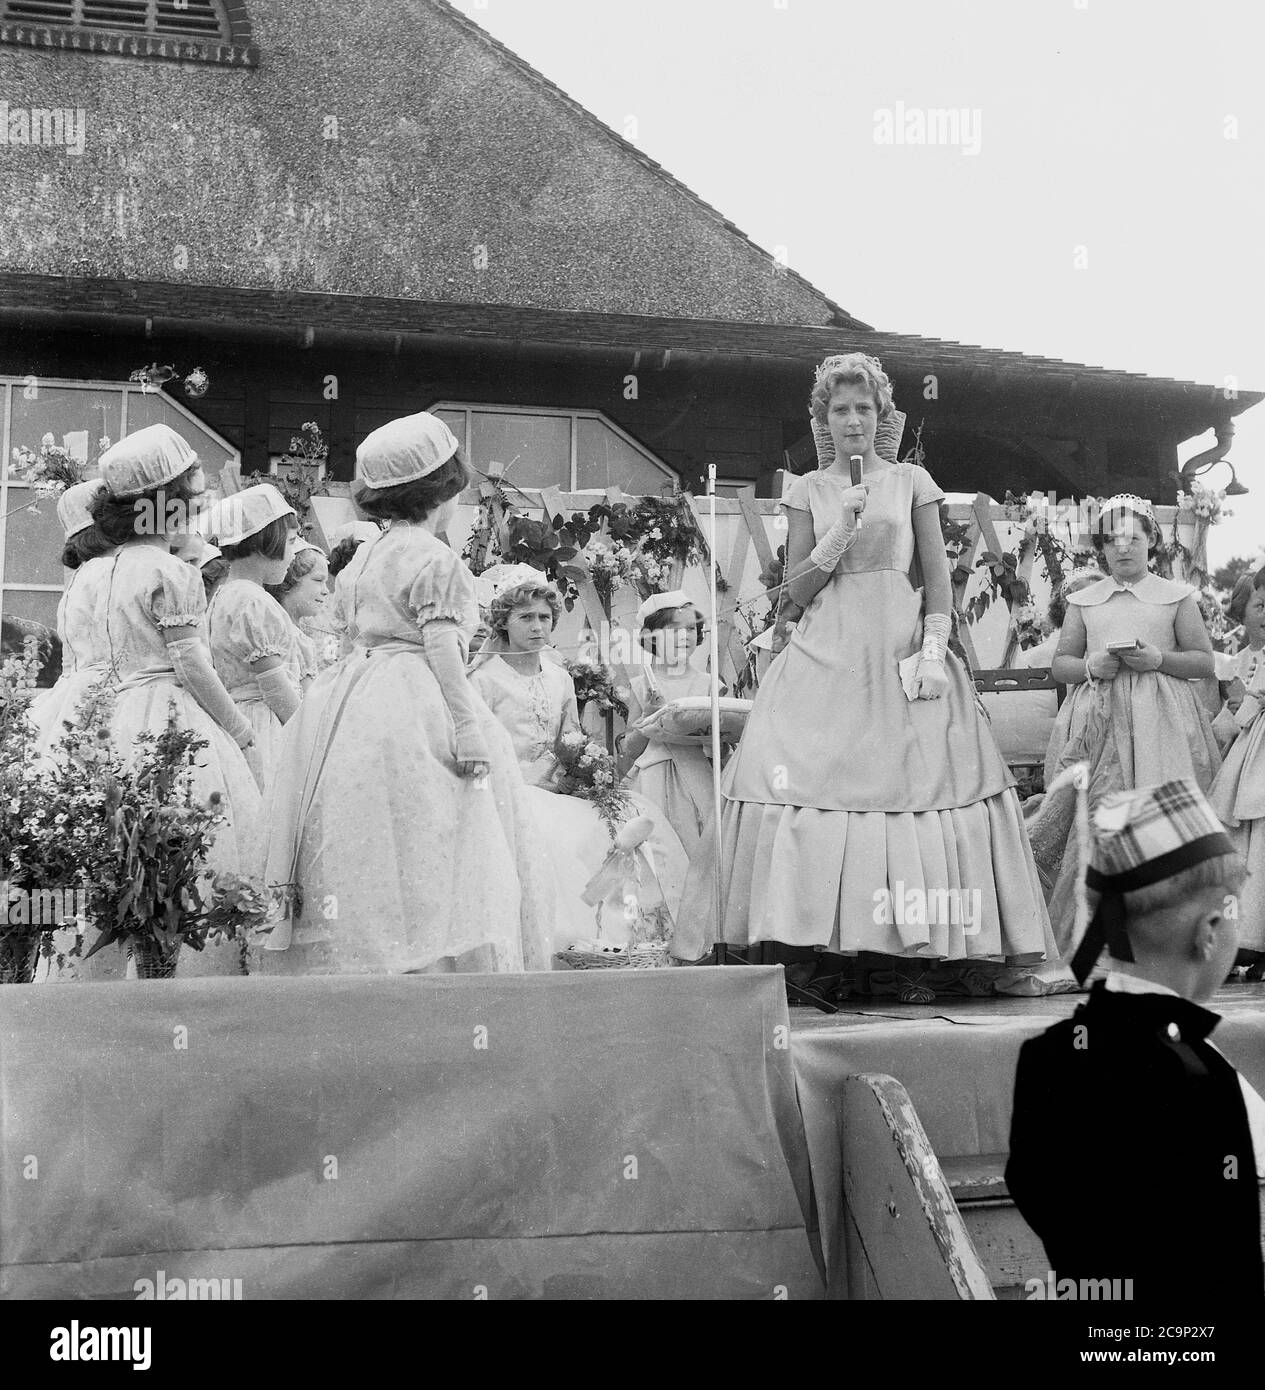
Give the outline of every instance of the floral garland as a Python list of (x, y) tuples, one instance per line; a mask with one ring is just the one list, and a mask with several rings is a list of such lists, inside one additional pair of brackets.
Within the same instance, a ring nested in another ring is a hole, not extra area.
[[(537, 521), (515, 510), (503, 478), (491, 478), (484, 484), (474, 525), (462, 553), (475, 575), (497, 563), (525, 563), (540, 570), (561, 589), (569, 612), (579, 594), (567, 569), (582, 551), (588, 559), (588, 570), (600, 597), (608, 605), (617, 589), (633, 584), (644, 597), (659, 591), (673, 579), (672, 566), (708, 562), (710, 553), (685, 493), (642, 497), (634, 504), (597, 502), (585, 512), (561, 513)], [(497, 535), (497, 512), (503, 518), (503, 538)]]
[(580, 708), (591, 702), (604, 714), (614, 713), (626, 719), (628, 715), (628, 701), (631, 692), (627, 686), (617, 683), (613, 669), (590, 658), (581, 657), (564, 663), (566, 669), (574, 682), (577, 702)]
[(291, 438), (288, 451), (278, 462), (277, 472), (273, 475), (252, 472), (243, 481), (249, 484), (264, 482), (274, 485), (298, 516), (304, 535), (311, 534), (310, 505), (312, 497), (328, 495), (327, 482), (322, 471), (328, 460), (328, 447), (317, 422), (305, 422), (301, 427), (301, 434)]
[(561, 794), (574, 796), (591, 801), (608, 829), (612, 841), (630, 817), (634, 807), (628, 795), (618, 789), (618, 769), (614, 758), (607, 750), (580, 731), (572, 731), (561, 738), (557, 749), (558, 769), (555, 786)]

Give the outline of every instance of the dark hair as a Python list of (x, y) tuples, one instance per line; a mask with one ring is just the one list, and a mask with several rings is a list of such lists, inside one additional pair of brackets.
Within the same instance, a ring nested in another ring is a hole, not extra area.
[(203, 582), (205, 595), (208, 600), (216, 587), (229, 575), (229, 562), (221, 556), (211, 556), (201, 567), (200, 571)]
[(167, 505), (172, 501), (188, 503), (201, 494), (191, 488), (191, 475), (202, 468), (196, 462), (172, 480), (134, 496), (119, 498), (104, 491), (93, 504), (92, 511), (95, 528), (108, 546), (119, 546), (140, 536), (158, 534), (157, 519), (165, 519)]
[(1237, 626), (1244, 622), (1246, 606), (1256, 588), (1265, 586), (1259, 586), (1254, 582), (1258, 576), (1243, 574), (1236, 582), (1226, 606), (1226, 615)]
[(283, 559), (286, 552), (288, 533), (297, 529), (297, 519), (292, 513), (276, 518), (258, 531), (246, 537), (237, 544), (219, 546), (224, 559), (230, 562), (243, 559), (257, 554), (271, 560)]
[[(1161, 543), (1162, 538), (1158, 527), (1144, 514), (1130, 510), (1119, 508), (1113, 510), (1112, 515), (1121, 512), (1141, 522), (1148, 539), (1148, 559), (1155, 555)], [(1093, 549), (1100, 555), (1104, 553), (1107, 537), (1104, 529), (1106, 522), (1106, 513), (1100, 517), (1092, 538)]]
[(302, 549), (294, 556), (281, 583), (277, 585), (264, 585), (265, 591), (279, 603), (283, 602), (285, 596), (297, 587), (298, 583), (314, 569), (317, 558), (325, 558), (322, 551), (314, 549)]
[(660, 609), (646, 618), (639, 637), (640, 644), (649, 651), (650, 645), (645, 638), (647, 633), (660, 630), (666, 627), (674, 614), (685, 608), (691, 608), (699, 616), (695, 625), (697, 643), (701, 646), (703, 642), (705, 619), (700, 610), (692, 602), (675, 607)]
[(422, 478), (386, 488), (370, 489), (360, 479), (352, 483), (352, 494), (356, 505), (365, 516), (375, 521), (396, 520), (415, 523), (422, 521), (446, 501), (460, 494), (469, 483), (469, 473), (459, 450), (439, 468)]
[(345, 568), (364, 541), (353, 537), (347, 537), (337, 543), (330, 552), (328, 559), (329, 574), (332, 579)]
[(1265, 589), (1265, 566), (1257, 571), (1253, 577), (1253, 584), (1256, 589)]
[(63, 567), (70, 570), (75, 570), (91, 559), (110, 554), (115, 548), (93, 524), (81, 529), (66, 539), (61, 559)]

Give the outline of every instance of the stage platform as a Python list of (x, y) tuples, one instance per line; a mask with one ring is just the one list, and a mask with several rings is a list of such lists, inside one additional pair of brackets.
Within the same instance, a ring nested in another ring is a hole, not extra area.
[[(134, 1298), (161, 1278), (167, 1297), (322, 1298), (784, 1299), (1008, 1296), (1041, 1254), (997, 1185), (1008, 1136), (1014, 1063), (1021, 1041), (1074, 1010), (1079, 998), (941, 1001), (928, 1007), (855, 1000), (834, 1017), (787, 1005), (780, 966), (522, 975), (156, 981), (0, 988), (0, 1297)], [(1265, 1093), (1265, 985), (1225, 989), (1213, 1005), (1226, 1016), (1214, 1040)]]

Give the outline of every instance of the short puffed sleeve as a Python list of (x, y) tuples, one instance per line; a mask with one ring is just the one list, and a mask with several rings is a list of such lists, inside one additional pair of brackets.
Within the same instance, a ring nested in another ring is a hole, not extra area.
[(478, 608), (473, 578), (462, 560), (445, 546), (438, 546), (429, 556), (409, 591), (408, 604), (419, 630), (435, 620), (448, 620), (466, 627), (477, 621)]
[(795, 478), (780, 503), (781, 507), (807, 511), (811, 511), (808, 476), (804, 475)]
[(197, 568), (172, 556), (161, 556), (154, 582), (149, 592), (147, 606), (148, 615), (159, 629), (200, 625), (206, 613), (206, 596), (201, 574)]
[(942, 501), (946, 494), (936, 484), (927, 470), (920, 465), (913, 465), (913, 482), (912, 505), (916, 507), (929, 503)]
[[(248, 665), (269, 657), (290, 658), (294, 644), (293, 628), (286, 611), (269, 595), (259, 588), (258, 592), (250, 594), (242, 605), (233, 633), (242, 660)], [(259, 587), (250, 585), (251, 590)]]

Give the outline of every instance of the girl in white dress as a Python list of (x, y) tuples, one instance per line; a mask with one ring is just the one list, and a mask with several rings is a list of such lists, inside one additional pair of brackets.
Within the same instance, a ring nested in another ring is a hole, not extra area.
[[(66, 537), (61, 563), (71, 574), (58, 605), (57, 628), (62, 650), (62, 674), (52, 688), (39, 694), (30, 705), (30, 716), (36, 731), (35, 755), (42, 758), (53, 758), (68, 725), (75, 722), (82, 699), (107, 675), (109, 664), (103, 633), (94, 622), (100, 586), (107, 583), (112, 569), (107, 561), (114, 549), (100, 534), (93, 523), (92, 506), (106, 488), (104, 482), (98, 479), (71, 486), (58, 498), (57, 509)], [(77, 931), (66, 927), (53, 935), (51, 956), (39, 959), (35, 980), (40, 983), (119, 979), (125, 975), (127, 962), (118, 951), (101, 951), (89, 959), (66, 955), (76, 943)], [(63, 955), (64, 964), (59, 966), (55, 957)]]
[(297, 536), (297, 516), (275, 487), (265, 482), (230, 495), (214, 507), (205, 523), (229, 565), (228, 577), (217, 586), (208, 603), (207, 623), (211, 652), (217, 673), (255, 735), (245, 755), (263, 796), (270, 790), (283, 727), (299, 704), (298, 658), (293, 625), (279, 603), (263, 587), (283, 580)]
[(36, 750), (38, 756), (49, 755), (61, 739), (68, 722), (73, 722), (82, 697), (108, 671), (108, 656), (103, 633), (93, 623), (96, 587), (107, 580), (111, 570), (106, 559), (115, 549), (96, 531), (91, 509), (106, 487), (100, 479), (71, 486), (58, 499), (57, 508), (66, 538), (61, 562), (71, 573), (57, 608), (57, 630), (62, 650), (62, 673), (53, 687), (37, 696), (30, 705), (30, 717), (37, 731)]
[[(511, 737), (539, 825), (545, 834), (557, 887), (557, 913), (553, 934), (554, 950), (565, 950), (575, 941), (594, 937), (597, 910), (583, 901), (586, 886), (613, 848), (609, 829), (590, 801), (556, 792), (559, 767), (557, 750), (563, 737), (581, 733), (574, 682), (549, 644), (561, 607), (556, 590), (541, 578), (516, 584), (497, 593), (491, 602), (488, 623), (491, 632), (472, 668), (471, 683)], [(647, 842), (668, 910), (674, 912), (678, 908), (688, 863), (687, 854), (666, 816), (640, 796), (630, 796), (630, 818), (647, 814), (655, 827)]]
[[(107, 490), (94, 505), (94, 521), (105, 540), (119, 548), (105, 563), (111, 567), (107, 582), (96, 586), (92, 623), (103, 634), (115, 700), (108, 730), (115, 748), (126, 757), (140, 734), (165, 730), (173, 707), (179, 723), (208, 742), (197, 754), (193, 785), (195, 798), (205, 803), (216, 792), (226, 822), (218, 827), (207, 868), (254, 878), (261, 867), (262, 808), (258, 789), (242, 751), (254, 736), (215, 672), (205, 634), (205, 596), (199, 572), (170, 553), (166, 528), (205, 489), (202, 470), (190, 445), (166, 425), (156, 424), (124, 437), (101, 457), (100, 466)], [(240, 952), (236, 942), (209, 943), (203, 951), (182, 950), (178, 967), (180, 976), (240, 974)]]
[[(314, 678), (329, 662), (323, 660), (318, 642), (301, 625), (306, 622), (321, 620), (328, 605), (329, 565), (324, 551), (307, 541), (300, 541), (295, 550), (285, 577), (281, 584), (268, 587), (268, 592), (282, 607), (291, 621), (295, 644), (293, 673), (302, 693), (306, 691)], [(330, 634), (321, 632), (322, 640)]]
[(477, 621), (473, 579), (461, 559), (434, 534), (449, 525), (468, 475), (452, 432), (435, 416), (423, 413), (390, 422), (367, 437), (358, 449), (353, 498), (363, 513), (392, 522), (390, 529), (363, 545), (338, 579), (336, 601), (353, 647), (349, 655), (314, 680), (286, 734), (271, 807), (268, 882), (294, 886), (291, 915), (268, 935), (262, 955), (264, 971), (289, 974), (548, 969), (552, 896), (546, 853), (538, 838), (511, 742), (465, 678), (465, 644)]
[(710, 695), (710, 675), (689, 660), (701, 643), (704, 617), (681, 590), (652, 596), (642, 604), (638, 614), (640, 644), (650, 655), (649, 662), (630, 674), (629, 728), (617, 741), (625, 762), (631, 764), (623, 783), (628, 790), (638, 792), (667, 816), (688, 855), (694, 852), (713, 808), (713, 767), (703, 745), (671, 745), (651, 738), (631, 726), (676, 699)]

